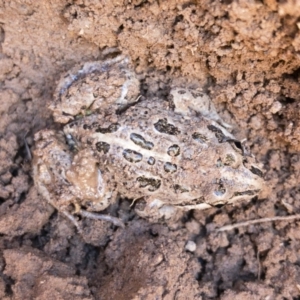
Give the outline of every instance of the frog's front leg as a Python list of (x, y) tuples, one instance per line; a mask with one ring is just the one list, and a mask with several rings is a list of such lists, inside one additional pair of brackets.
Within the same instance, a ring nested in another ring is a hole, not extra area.
[(33, 167), (33, 175), (36, 187), (43, 198), (60, 212), (70, 219), (81, 233), (80, 227), (74, 215), (78, 214), (84, 217), (109, 221), (118, 226), (125, 226), (119, 219), (110, 216), (97, 214), (92, 211), (99, 211), (103, 210), (116, 200), (116, 193), (111, 191), (107, 184), (110, 181), (109, 174), (102, 174), (98, 167), (97, 161), (89, 150), (70, 150), (63, 134), (59, 134), (51, 130), (45, 130), (37, 133), (35, 137), (36, 144), (36, 148), (33, 153), (34, 154)]
[(162, 201), (154, 197), (143, 197), (142, 199), (138, 199), (136, 204), (135, 205), (135, 211), (140, 217), (148, 219), (155, 222), (163, 220), (168, 220), (177, 221), (182, 215), (182, 211), (176, 207), (172, 205), (168, 204), (166, 204)]
[(195, 204), (195, 203), (186, 204), (182, 205), (178, 204), (168, 204), (154, 197), (145, 197), (136, 200), (135, 209), (136, 213), (141, 217), (149, 219), (152, 221), (162, 221), (160, 220), (177, 221), (181, 217), (182, 217), (185, 212), (195, 209), (196, 210), (204, 210), (213, 207), (211, 204), (203, 202)]

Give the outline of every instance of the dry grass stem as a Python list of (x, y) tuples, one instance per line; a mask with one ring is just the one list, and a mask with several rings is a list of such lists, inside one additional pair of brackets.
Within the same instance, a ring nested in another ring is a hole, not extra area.
[(298, 215), (284, 216), (280, 216), (269, 218), (264, 218), (251, 220), (234, 224), (227, 225), (219, 228), (220, 229), (217, 229), (218, 232), (227, 231), (237, 228), (243, 227), (251, 225), (269, 222), (280, 221), (290, 221), (300, 219), (300, 214), (296, 214)]

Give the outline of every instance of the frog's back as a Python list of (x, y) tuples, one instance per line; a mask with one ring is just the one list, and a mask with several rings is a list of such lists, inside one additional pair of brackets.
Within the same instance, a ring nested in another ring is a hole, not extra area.
[[(99, 167), (102, 173), (109, 172), (112, 176), (112, 184), (116, 184), (118, 192), (123, 196), (134, 199), (145, 196), (151, 196), (168, 203), (184, 205), (209, 200), (210, 194), (222, 196), (225, 192), (224, 183), (220, 183), (223, 168), (229, 168), (232, 163), (241, 160), (241, 154), (235, 153), (229, 143), (222, 143), (218, 140), (216, 132), (221, 132), (220, 126), (205, 118), (193, 116), (185, 117), (170, 110), (164, 109), (159, 104), (156, 108), (153, 102), (144, 101), (128, 109), (119, 116), (108, 116), (92, 115), (77, 121), (66, 127), (66, 133), (71, 133), (78, 142), (92, 147), (99, 162)], [(235, 168), (235, 172), (241, 171)]]

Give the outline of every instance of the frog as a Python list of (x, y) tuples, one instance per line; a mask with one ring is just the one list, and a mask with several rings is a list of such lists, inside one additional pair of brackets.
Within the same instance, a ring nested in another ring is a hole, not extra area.
[(258, 196), (264, 188), (263, 168), (245, 146), (230, 132), (231, 126), (222, 120), (209, 96), (200, 89), (181, 86), (171, 86), (168, 96), (163, 99), (158, 96), (146, 97), (141, 95), (140, 81), (128, 58), (120, 56), (109, 60), (90, 62), (79, 64), (62, 76), (57, 85), (52, 102), (49, 106), (55, 121), (61, 124), (61, 130), (44, 129), (34, 134), (35, 148), (33, 152), (33, 176), (35, 184), (42, 197), (67, 217), (80, 229), (76, 215), (113, 222), (117, 226), (124, 227), (123, 220), (101, 213), (119, 199), (131, 199), (136, 213), (141, 217), (155, 222), (173, 220), (184, 211), (200, 210), (248, 201)]

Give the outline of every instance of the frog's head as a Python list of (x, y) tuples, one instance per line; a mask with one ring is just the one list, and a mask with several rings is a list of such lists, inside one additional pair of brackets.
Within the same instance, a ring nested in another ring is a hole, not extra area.
[(224, 143), (219, 143), (220, 147), (216, 147), (214, 152), (213, 148), (205, 150), (210, 152), (211, 164), (209, 170), (206, 175), (205, 181), (205, 185), (201, 185), (201, 190), (198, 197), (195, 198), (182, 208), (186, 210), (193, 209), (206, 209), (215, 206), (238, 203), (240, 201), (249, 201), (255, 197), (264, 197), (267, 190), (266, 187), (262, 165), (256, 162), (255, 158), (248, 153), (244, 148), (242, 144), (235, 140), (230, 139)]
[(259, 196), (264, 188), (265, 184), (263, 177), (263, 172), (258, 164), (249, 162), (250, 159), (244, 159), (243, 163), (236, 169), (226, 166), (220, 168), (220, 179), (216, 181), (215, 186), (215, 190), (213, 191), (214, 199), (212, 204), (214, 205), (230, 203), (232, 204), (237, 202), (241, 200), (250, 200), (256, 196)]
[(216, 164), (214, 161), (214, 177), (209, 182), (204, 197), (206, 205), (207, 204), (215, 206), (217, 205), (232, 204), (242, 200), (248, 201), (257, 196), (259, 197), (263, 196), (265, 190), (264, 172), (261, 164), (257, 163), (255, 158), (246, 147), (244, 143), (236, 139), (221, 126), (215, 123), (210, 126), (210, 130), (214, 132), (218, 140), (218, 142), (214, 158), (218, 158)]

